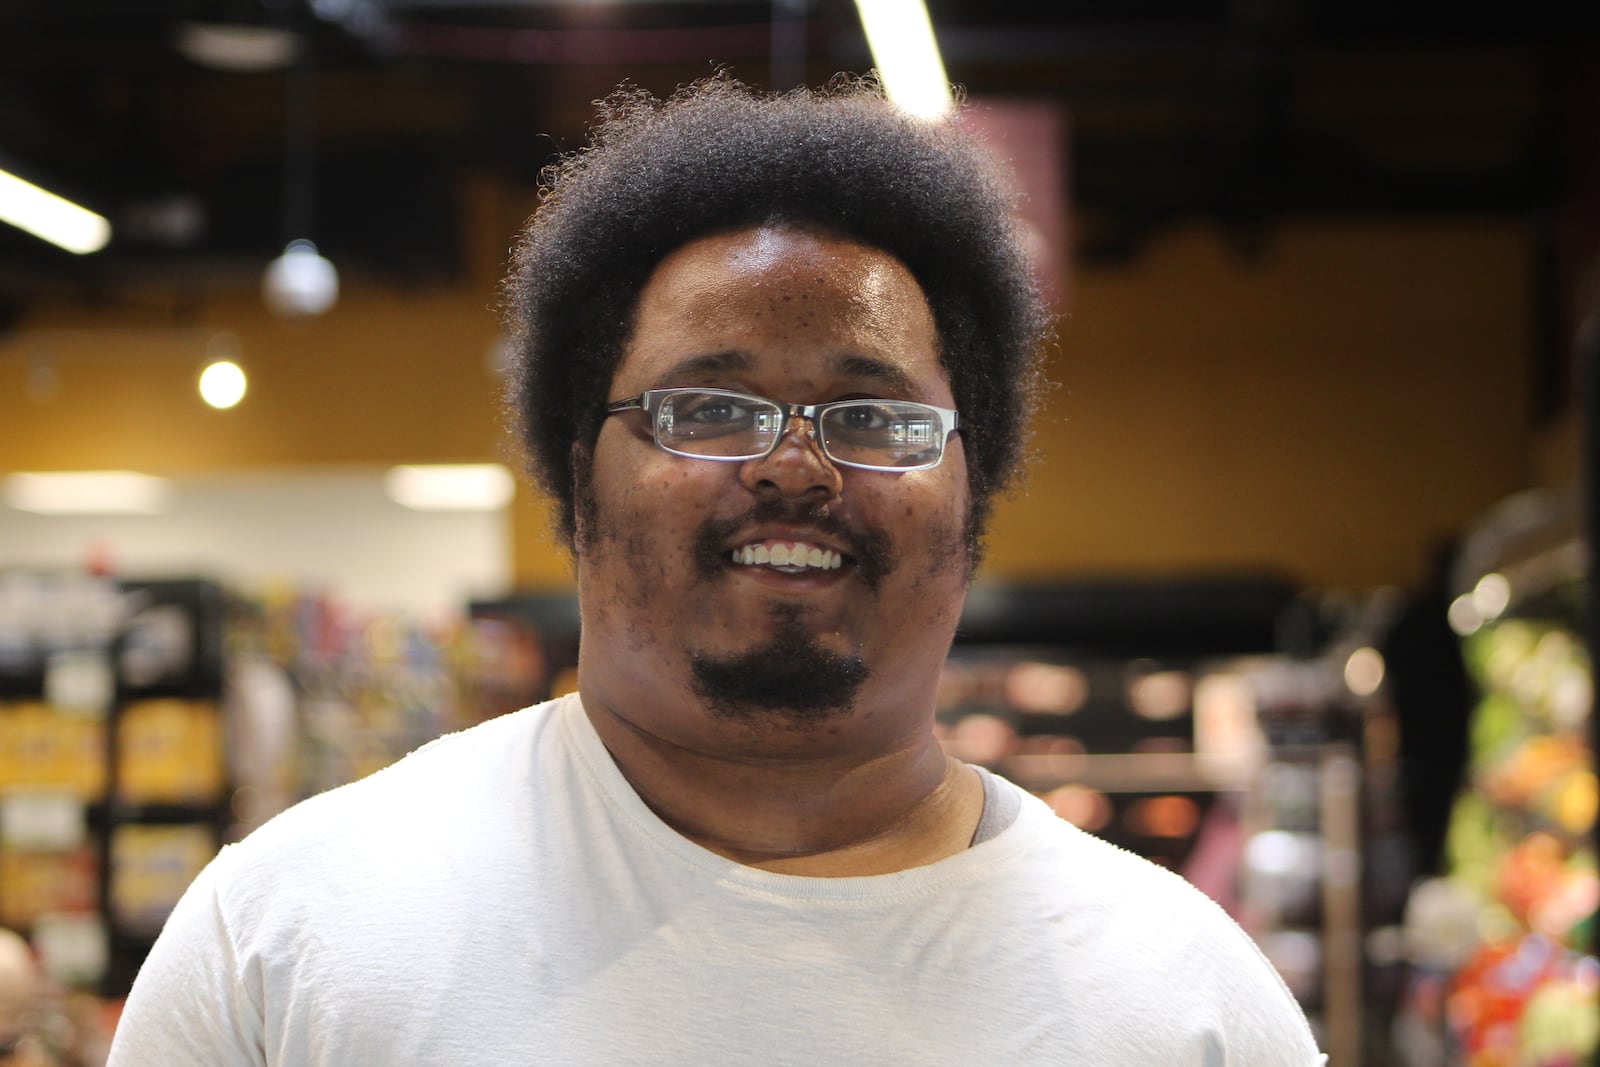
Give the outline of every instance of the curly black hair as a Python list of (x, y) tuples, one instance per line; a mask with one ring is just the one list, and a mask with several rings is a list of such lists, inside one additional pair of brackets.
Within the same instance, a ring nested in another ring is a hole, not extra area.
[(514, 353), (507, 400), (537, 484), (554, 499), (558, 532), (571, 549), (583, 490), (572, 450), (576, 442), (589, 452), (599, 433), (610, 383), (630, 335), (638, 296), (657, 265), (668, 253), (699, 238), (770, 223), (815, 228), (885, 251), (906, 264), (930, 303), (962, 430), (970, 483), (969, 541), (975, 554), (994, 494), (1018, 473), (1048, 319), (1017, 236), (1010, 188), (954, 122), (929, 123), (896, 111), (873, 79), (841, 76), (823, 89), (764, 95), (725, 76), (710, 76), (663, 101), (626, 86), (602, 102), (589, 147), (545, 169), (539, 208), (518, 240), (503, 293)]

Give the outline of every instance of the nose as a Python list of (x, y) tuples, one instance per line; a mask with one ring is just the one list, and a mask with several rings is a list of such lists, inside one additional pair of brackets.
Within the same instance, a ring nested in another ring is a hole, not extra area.
[(840, 496), (843, 486), (841, 472), (825, 455), (816, 439), (812, 421), (801, 416), (792, 416), (773, 452), (764, 457), (743, 462), (740, 469), (740, 482), (753, 494), (786, 497), (812, 496), (821, 502)]

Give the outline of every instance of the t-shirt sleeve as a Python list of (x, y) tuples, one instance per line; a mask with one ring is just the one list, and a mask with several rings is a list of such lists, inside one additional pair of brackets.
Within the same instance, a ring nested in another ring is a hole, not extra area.
[(1207, 898), (1201, 906), (1215, 915), (1219, 928), (1216, 939), (1220, 957), (1207, 969), (1218, 977), (1219, 989), (1229, 1013), (1229, 1055), (1225, 1062), (1246, 1067), (1276, 1067), (1321, 1067), (1328, 1059), (1318, 1050), (1303, 1011), (1274, 967), (1251, 938)]
[(190, 886), (174, 910), (134, 982), (113, 1040), (107, 1067), (202, 1067), (264, 1067), (265, 1061), (259, 990), (252, 991), (240, 964), (219, 897), (218, 886), (227, 855), (226, 849)]
[(1079, 892), (1080, 944), (1093, 947), (1081, 962), (1088, 975), (1068, 993), (1080, 1007), (1085, 1026), (1099, 1030), (1106, 1047), (1121, 1049), (1119, 1064), (1167, 1063), (1213, 1067), (1318, 1067), (1325, 1062), (1299, 1003), (1253, 939), (1217, 904), (1177, 874), (1096, 838), (1074, 831), (1068, 836), (1072, 848), (1061, 881)]

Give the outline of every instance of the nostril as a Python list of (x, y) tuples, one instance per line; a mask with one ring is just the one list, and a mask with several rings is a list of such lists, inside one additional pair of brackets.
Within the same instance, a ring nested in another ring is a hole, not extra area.
[(838, 469), (822, 450), (818, 442), (797, 432), (790, 432), (785, 434), (773, 451), (762, 457), (746, 461), (741, 465), (740, 478), (746, 489), (754, 493), (787, 497), (811, 496), (823, 500), (837, 496), (843, 489), (843, 478)]

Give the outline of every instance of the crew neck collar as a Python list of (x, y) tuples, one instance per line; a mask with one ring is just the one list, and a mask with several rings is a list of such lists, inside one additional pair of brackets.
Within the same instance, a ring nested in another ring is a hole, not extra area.
[(576, 692), (558, 699), (552, 711), (584, 772), (613, 811), (650, 844), (719, 881), (736, 883), (766, 893), (793, 898), (845, 900), (885, 900), (936, 892), (957, 883), (979, 878), (1020, 858), (1040, 831), (1039, 804), (1024, 803), (1011, 825), (990, 839), (933, 863), (886, 874), (838, 877), (805, 876), (772, 872), (739, 863), (705, 848), (677, 832), (651, 810), (624, 777), (592, 725)]

